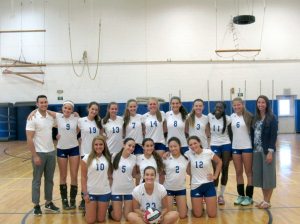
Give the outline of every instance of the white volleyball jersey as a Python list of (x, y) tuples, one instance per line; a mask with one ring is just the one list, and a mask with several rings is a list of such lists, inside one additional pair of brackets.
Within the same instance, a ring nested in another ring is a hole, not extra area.
[(37, 111), (35, 115), (31, 120), (27, 120), (26, 126), (26, 130), (35, 132), (33, 139), (35, 150), (37, 152), (41, 152), (46, 153), (51, 152), (55, 150), (52, 138), (52, 129), (55, 125), (55, 121), (47, 112), (45, 117), (42, 116), (38, 110)]
[(230, 117), (226, 115), (226, 120), (227, 126), (224, 133), (222, 133), (223, 127), (223, 117), (222, 117), (219, 119), (216, 118), (214, 114), (209, 113), (208, 116), (209, 121), (210, 125), (211, 138), (211, 142), (210, 145), (213, 146), (218, 146), (228, 144), (232, 143), (231, 142), (228, 133), (228, 126), (231, 122), (231, 121)]
[(83, 156), (90, 153), (92, 149), (92, 142), (94, 138), (95, 137), (99, 135), (100, 131), (94, 119), (93, 121), (92, 121), (87, 118), (89, 117), (82, 117), (84, 118), (79, 118), (78, 122), (78, 126), (80, 130), (81, 134), (81, 141), (80, 150), (81, 156)]
[(142, 115), (138, 114), (137, 114), (133, 117), (134, 116), (130, 116), (130, 119), (128, 124), (126, 128), (126, 133), (125, 138), (129, 138), (129, 137), (134, 139), (136, 144), (137, 144), (141, 145), (143, 140), (142, 122)]
[(231, 124), (233, 136), (232, 147), (234, 149), (248, 149), (252, 148), (252, 146), (249, 132), (243, 117), (242, 115), (240, 116), (235, 113), (234, 112), (231, 116)]
[(167, 192), (163, 185), (160, 184), (155, 182), (154, 185), (153, 193), (150, 195), (148, 195), (145, 188), (144, 183), (141, 184), (134, 188), (133, 193), (132, 191), (133, 198), (139, 202), (141, 211), (144, 211), (149, 208), (153, 208), (153, 207), (159, 210), (160, 212), (162, 209), (162, 199), (167, 196)]
[[(132, 192), (135, 186), (132, 174), (134, 168), (136, 164), (136, 156), (132, 154), (127, 158), (125, 158), (121, 156), (119, 163), (118, 169), (114, 169), (113, 171), (113, 175), (112, 194), (115, 195), (119, 195), (132, 194)], [(114, 153), (113, 158), (115, 158), (116, 154), (115, 155)]]
[(180, 140), (182, 148), (183, 147), (187, 147), (187, 142), (185, 134), (185, 122), (182, 120), (181, 113), (176, 114), (175, 115), (173, 111), (168, 111), (166, 114), (166, 118), (168, 134), (167, 141), (172, 137), (176, 137)]
[(123, 133), (123, 118), (119, 116), (117, 116), (115, 120), (109, 119), (107, 123), (105, 124), (103, 124), (104, 132), (106, 133), (107, 141), (108, 148), (111, 154), (116, 153), (117, 153), (122, 149), (123, 143), (123, 137), (122, 139)]
[(62, 149), (69, 149), (78, 146), (77, 134), (77, 130), (78, 122), (79, 117), (74, 117), (74, 115), (72, 114), (67, 118), (61, 113), (56, 113), (56, 119), (57, 123), (58, 133), (60, 136), (60, 137), (57, 144), (57, 148)]
[(202, 147), (204, 148), (208, 148), (208, 143), (206, 133), (205, 131), (208, 123), (208, 117), (205, 115), (203, 115), (200, 117), (195, 116), (195, 122), (194, 126), (189, 126), (189, 136), (196, 136), (200, 138)]
[(143, 115), (143, 122), (145, 126), (145, 138), (149, 138), (153, 139), (155, 143), (160, 143), (165, 144), (165, 140), (163, 130), (163, 123), (165, 119), (165, 113), (162, 111), (160, 111), (162, 116), (162, 120), (160, 123), (157, 119), (156, 115), (151, 115), (148, 111), (147, 113)]
[(210, 174), (214, 174), (212, 165), (212, 161), (213, 157), (215, 154), (209, 149), (203, 149), (203, 151), (199, 154), (197, 154), (193, 152), (187, 154), (188, 157), (191, 165), (191, 190), (195, 189), (201, 185), (213, 181), (208, 180), (207, 175)]
[(164, 159), (165, 171), (166, 173), (165, 178), (164, 187), (168, 190), (176, 191), (186, 189), (186, 171), (188, 163), (188, 161), (185, 157), (181, 155), (177, 158), (174, 158), (171, 154), (165, 161)]
[[(102, 154), (99, 158), (95, 158), (87, 169), (87, 190), (89, 194), (99, 195), (106, 194), (110, 193), (111, 191), (108, 178), (108, 172), (109, 166), (108, 162), (105, 157)], [(86, 164), (89, 155), (85, 155), (83, 159), (83, 160)]]
[(153, 156), (152, 154), (151, 157), (149, 159), (144, 156), (144, 154), (137, 156), (137, 164), (139, 168), (141, 177), (140, 182), (141, 184), (143, 181), (144, 174), (144, 170), (147, 166), (151, 166), (155, 168), (157, 174), (156, 176), (156, 180), (158, 183), (159, 179), (159, 176), (157, 170), (157, 165), (156, 161)]

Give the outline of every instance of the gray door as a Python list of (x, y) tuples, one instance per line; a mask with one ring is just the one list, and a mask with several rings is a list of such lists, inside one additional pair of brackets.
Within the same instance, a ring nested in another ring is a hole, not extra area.
[(295, 102), (296, 96), (294, 95), (277, 95), (276, 98), (278, 102), (278, 129), (279, 133), (295, 133)]

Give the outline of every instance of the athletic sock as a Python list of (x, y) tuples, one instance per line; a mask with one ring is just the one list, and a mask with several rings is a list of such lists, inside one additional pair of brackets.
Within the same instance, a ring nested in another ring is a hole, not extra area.
[(246, 195), (251, 198), (253, 197), (253, 193), (254, 187), (249, 185), (247, 185), (246, 188)]
[(244, 185), (245, 184), (238, 184), (237, 187), (237, 191), (240, 196), (245, 196)]
[(222, 195), (223, 197), (225, 190), (226, 186), (225, 185), (221, 185), (220, 195)]

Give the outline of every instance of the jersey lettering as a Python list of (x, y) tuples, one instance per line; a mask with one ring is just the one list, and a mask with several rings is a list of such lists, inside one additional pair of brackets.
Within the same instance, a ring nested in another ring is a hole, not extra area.
[(97, 162), (96, 167), (96, 171), (100, 171), (99, 170), (103, 171), (104, 169), (104, 164), (102, 163), (98, 164)]
[(203, 168), (203, 161), (195, 161), (196, 165), (196, 168)]
[(151, 208), (156, 208), (156, 204), (154, 203), (146, 203), (146, 209)]
[(155, 127), (153, 126), (157, 127), (157, 121), (150, 121), (151, 127)]
[(89, 127), (90, 134), (95, 133), (96, 133), (97, 129), (96, 131), (96, 127)]

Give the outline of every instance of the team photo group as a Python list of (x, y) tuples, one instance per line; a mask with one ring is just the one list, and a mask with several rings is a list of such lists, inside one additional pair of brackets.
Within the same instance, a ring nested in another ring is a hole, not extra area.
[[(195, 218), (207, 215), (210, 219), (218, 216), (218, 207), (228, 203), (232, 203), (237, 206), (255, 206), (261, 209), (271, 208), (271, 197), (276, 184), (276, 145), (278, 122), (271, 109), (269, 99), (262, 94), (257, 98), (255, 115), (248, 112), (241, 97), (233, 99), (232, 106), (234, 113), (226, 115), (226, 104), (220, 101), (216, 103), (213, 111), (207, 115), (203, 114), (205, 102), (201, 99), (194, 99), (191, 112), (183, 107), (180, 97), (171, 97), (169, 112), (160, 111), (158, 98), (148, 98), (148, 112), (144, 114), (137, 114), (138, 102), (133, 99), (128, 100), (123, 116), (118, 116), (118, 103), (112, 102), (108, 104), (106, 114), (102, 119), (99, 115), (100, 109), (98, 102), (90, 102), (87, 107), (88, 115), (82, 118), (74, 110), (74, 104), (71, 100), (63, 102), (61, 113), (48, 110), (48, 101), (46, 95), (39, 95), (36, 100), (37, 109), (29, 115), (26, 126), (27, 145), (32, 155), (33, 178), (32, 185), (33, 215), (38, 216), (43, 214), (40, 199), (41, 182), (44, 177), (45, 211), (58, 213), (62, 210), (82, 209), (87, 223), (105, 222), (106, 218), (116, 221), (126, 220), (130, 223), (157, 223), (170, 224), (186, 218), (190, 211)], [(225, 196), (230, 161), (234, 163), (237, 192), (230, 192), (237, 196), (233, 202), (229, 202)], [(57, 162), (59, 170), (59, 186), (62, 204), (62, 208), (57, 207), (53, 202), (54, 175)], [(253, 198), (254, 187), (261, 188), (263, 197), (255, 204)], [(53, 144), (52, 127), (58, 127), (57, 146)]]

